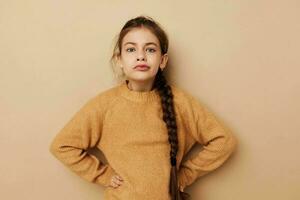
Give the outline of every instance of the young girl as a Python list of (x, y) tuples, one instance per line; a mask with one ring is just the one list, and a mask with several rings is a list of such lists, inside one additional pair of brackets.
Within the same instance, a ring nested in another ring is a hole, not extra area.
[[(191, 95), (178, 87), (169, 84), (162, 73), (168, 61), (168, 37), (159, 24), (149, 17), (145, 16), (139, 16), (128, 21), (121, 30), (111, 60), (122, 72), (120, 84), (96, 95), (88, 101), (84, 105), (61, 130), (55, 137), (50, 146), (51, 153), (65, 165), (81, 177), (88, 181), (105, 186), (104, 198), (108, 200), (175, 200), (184, 198), (184, 189), (193, 183), (196, 179), (221, 166), (229, 157), (235, 149), (237, 142), (231, 131), (226, 128), (217, 119), (204, 105)], [(106, 157), (108, 164), (104, 164), (93, 155), (88, 154), (86, 150), (95, 146), (100, 149)], [(203, 149), (195, 156), (181, 163), (182, 159), (197, 142), (203, 145)]]

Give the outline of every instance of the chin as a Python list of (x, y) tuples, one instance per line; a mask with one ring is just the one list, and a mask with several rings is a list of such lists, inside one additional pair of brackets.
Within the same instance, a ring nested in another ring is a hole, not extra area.
[(146, 73), (135, 73), (130, 76), (127, 76), (130, 78), (134, 80), (147, 80), (155, 77), (155, 75), (153, 76), (152, 74)]
[(137, 76), (133, 77), (127, 77), (131, 80), (140, 82), (149, 81), (153, 80), (155, 77), (147, 76), (138, 76), (140, 77)]

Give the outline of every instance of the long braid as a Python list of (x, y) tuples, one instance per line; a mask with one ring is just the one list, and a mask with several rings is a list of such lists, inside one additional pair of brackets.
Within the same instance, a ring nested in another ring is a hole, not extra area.
[(178, 149), (178, 141), (177, 132), (176, 117), (174, 109), (173, 100), (173, 96), (172, 91), (165, 78), (163, 74), (161, 69), (159, 68), (154, 82), (153, 87), (157, 88), (159, 94), (161, 98), (161, 101), (163, 113), (163, 119), (166, 124), (168, 130), (169, 142), (171, 147), (170, 154), (171, 170), (170, 177), (169, 192), (171, 195), (172, 200), (179, 200), (179, 193), (177, 181), (176, 157)]

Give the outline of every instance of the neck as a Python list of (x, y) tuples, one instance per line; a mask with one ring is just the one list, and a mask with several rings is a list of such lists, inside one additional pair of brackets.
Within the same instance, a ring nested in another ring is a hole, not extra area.
[(153, 86), (154, 81), (153, 80), (149, 82), (140, 82), (129, 80), (131, 81), (127, 80), (126, 81), (127, 85), (130, 90), (142, 92), (151, 91)]

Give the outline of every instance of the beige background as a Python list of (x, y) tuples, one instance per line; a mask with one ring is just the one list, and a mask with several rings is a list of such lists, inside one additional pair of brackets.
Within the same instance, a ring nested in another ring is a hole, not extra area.
[(79, 108), (92, 96), (115, 85), (113, 73), (108, 63), (112, 52), (113, 39), (127, 20), (140, 14), (147, 14), (161, 23), (170, 37), (170, 60), (166, 71), (169, 81), (190, 92), (205, 103), (213, 112), (233, 130), (239, 142), (238, 150), (224, 165), (213, 172), (200, 178), (186, 190), (196, 199), (209, 200), (250, 200), (254, 199), (291, 200), (300, 200), (299, 186), (300, 182), (299, 137), (300, 85), (299, 74), (300, 26), (299, 1), (269, 1), (265, 0), (239, 1), (157, 1), (129, 1), (113, 0), (109, 1), (49, 0), (0, 0), (0, 145), (1, 151), (0, 180), (1, 199), (44, 200), (98, 200), (103, 198), (103, 187), (85, 181), (68, 170), (49, 153), (48, 148), (52, 138)]

